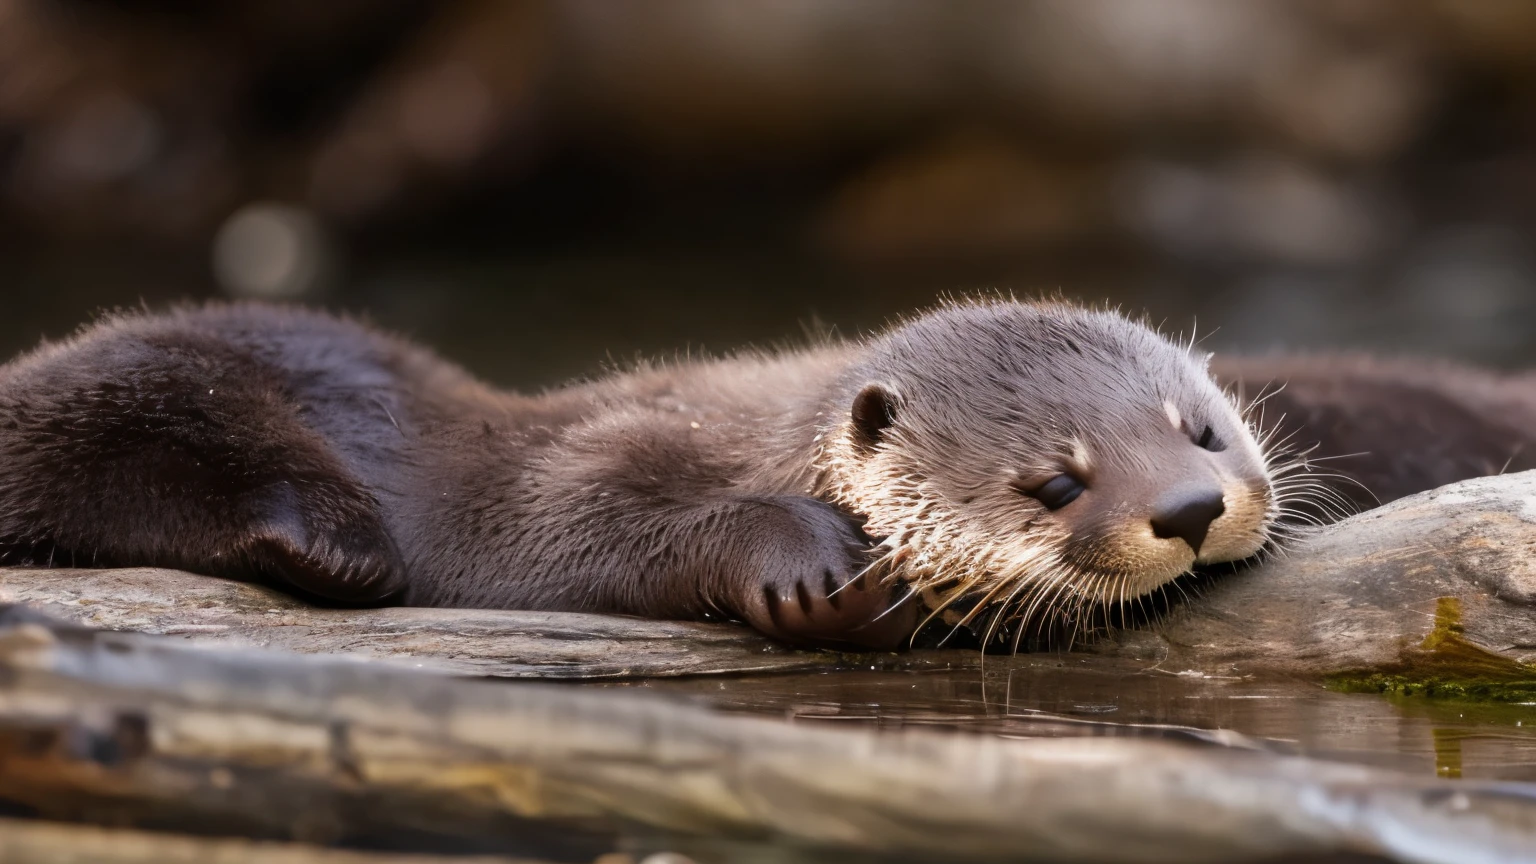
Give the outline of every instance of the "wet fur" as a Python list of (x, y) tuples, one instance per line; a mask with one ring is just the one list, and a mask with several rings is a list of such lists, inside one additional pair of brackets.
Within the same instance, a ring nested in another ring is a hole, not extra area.
[(353, 322), (307, 312), (256, 306), (214, 306), (156, 315), (117, 315), (0, 368), (0, 563), (87, 566), (157, 565), (268, 583), (330, 602), (593, 611), (669, 618), (738, 617), (791, 642), (896, 645), (911, 626), (909, 611), (881, 618), (889, 591), (854, 582), (871, 542), (851, 516), (806, 495), (813, 468), (793, 454), (811, 452), (821, 392), (846, 349), (834, 347), (783, 357), (751, 355), (710, 363), (640, 369), (532, 397), (494, 391), (421, 349)]
[[(996, 529), (980, 531), (952, 510), (902, 510), (901, 524), (867, 524), (860, 496), (905, 492), (874, 488), (847, 466), (881, 449), (900, 451), (902, 440), (855, 443), (848, 408), (871, 380), (890, 382), (897, 396), (932, 406), (924, 426), (986, 451), (994, 435), (1029, 458), (1040, 442), (1009, 428), (1020, 424), (1072, 421), (1075, 399), (1092, 398), (1104, 412), (1095, 419), (1120, 423), (1165, 422), (1137, 415), (1116, 416), (1115, 390), (1087, 392), (1065, 367), (1031, 364), (1027, 356), (1009, 375), (1032, 375), (1055, 395), (1052, 403), (992, 407), (1012, 385), (996, 358), (1019, 354), (1001, 325), (1010, 303), (952, 307), (871, 341), (644, 367), (531, 396), (492, 390), (430, 352), (352, 321), (265, 306), (211, 306), (163, 314), (116, 315), (0, 367), (0, 564), (172, 567), (273, 584), (323, 602), (602, 611), (664, 618), (743, 618), (766, 633), (794, 643), (891, 647), (901, 643), (917, 621), (905, 590), (861, 574), (882, 554), (887, 571), (923, 582), (921, 548), (934, 549), (933, 532), (980, 565), (997, 551)], [(1270, 426), (1282, 416), (1309, 424), (1292, 447), (1320, 440), (1319, 455), (1372, 451), (1349, 466), (1377, 495), (1395, 496), (1479, 473), (1523, 465), (1531, 401), (1524, 387), (1431, 370), (1421, 382), (1411, 366), (1390, 374), (1355, 363), (1301, 368), (1292, 384), (1263, 403)], [(994, 464), (938, 463), (928, 478), (944, 485), (944, 497), (964, 500), (961, 485), (999, 496)], [(1086, 586), (1061, 584), (1022, 594), (1029, 584), (978, 584), (993, 599), (1023, 600), (1031, 613)], [(1216, 367), (1219, 375), (1248, 382), (1250, 396), (1263, 380), (1298, 373), (1285, 363)], [(1074, 572), (1061, 530), (1031, 535), (1055, 573)], [(1090, 331), (1059, 333), (1065, 350), (1107, 351)], [(1331, 518), (1336, 506), (1315, 494), (1317, 518)], [(1124, 365), (1135, 358), (1099, 356), (1098, 362)], [(929, 532), (928, 546), (901, 535)]]
[[(983, 610), (1002, 610), (986, 619), (983, 637), (1000, 621), (1075, 618), (1097, 604), (1129, 602), (1188, 571), (1195, 557), (1186, 545), (1154, 539), (1147, 523), (1151, 501), (1184, 482), (1215, 481), (1211, 468), (1221, 462), (1229, 511), (1211, 547), (1226, 546), (1218, 561), (1247, 557), (1262, 548), (1283, 504), (1269, 493), (1268, 466), (1239, 409), (1211, 382), (1201, 355), (1115, 313), (1056, 304), (984, 303), (961, 305), (909, 320), (864, 346), (844, 377), (850, 382), (888, 382), (901, 408), (887, 440), (869, 448), (847, 429), (825, 435), (821, 462), (829, 467), (822, 495), (868, 518), (869, 531), (885, 538), (882, 563), (903, 583), (928, 594), (925, 603), (941, 612), (952, 603), (968, 610), (950, 623), (967, 626)], [(1017, 493), (1009, 476), (1055, 474), (1081, 460), (1075, 470), (1094, 475), (1084, 504), (1053, 512)], [(1210, 424), (1231, 447), (1220, 455), (1200, 450), (1187, 428), (1171, 428), (1166, 406), (1173, 402), (1197, 429)]]
[(1418, 492), (1466, 479), (1536, 468), (1536, 377), (1529, 373), (1496, 373), (1442, 361), (1379, 358), (1360, 355), (1217, 356), (1210, 367), (1217, 380), (1237, 391), (1245, 403), (1261, 402), (1252, 412), (1254, 422), (1287, 451), (1304, 459), (1308, 470), (1302, 474), (1326, 483), (1334, 494), (1309, 501), (1310, 515), (1325, 522)]

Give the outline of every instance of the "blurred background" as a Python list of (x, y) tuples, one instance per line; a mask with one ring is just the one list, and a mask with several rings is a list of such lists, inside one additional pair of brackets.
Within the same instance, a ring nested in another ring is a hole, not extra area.
[(70, 330), (99, 308), (207, 296), (278, 298), (364, 311), (504, 384), (539, 385), (593, 370), (604, 358), (785, 340), (817, 325), (854, 333), (949, 292), (997, 289), (1113, 300), (1184, 331), (1197, 319), (1211, 347), (1346, 346), (1447, 355), (1503, 366), (1536, 361), (1536, 2), (1512, 0), (598, 0), (0, 0), (0, 350), (8, 353)]

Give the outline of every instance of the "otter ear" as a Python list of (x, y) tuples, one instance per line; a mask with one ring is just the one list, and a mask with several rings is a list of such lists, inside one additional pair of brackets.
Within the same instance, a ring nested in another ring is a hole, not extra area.
[(880, 441), (885, 432), (895, 421), (898, 402), (896, 394), (885, 386), (877, 383), (871, 383), (864, 386), (855, 397), (850, 411), (855, 436), (864, 446), (870, 446)]

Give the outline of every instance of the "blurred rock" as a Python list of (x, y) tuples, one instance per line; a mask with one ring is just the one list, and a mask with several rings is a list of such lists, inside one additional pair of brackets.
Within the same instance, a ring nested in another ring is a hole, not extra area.
[[(167, 0), (0, 0), (0, 238), (43, 237), (76, 249), (93, 242), (161, 243), (206, 257), (251, 202), (288, 201), (339, 247), (374, 243), (390, 252), (470, 236), (500, 254), (503, 238), (525, 242), (523, 256), (551, 249), (642, 249), (677, 258), (760, 246), (765, 257), (799, 254), (843, 266), (938, 260), (989, 274), (1017, 274), (1064, 250), (1092, 260), (1129, 260), (1157, 284), (1258, 291), (1298, 278), (1336, 296), (1361, 279), (1419, 312), (1432, 310), (1415, 298), (1482, 278), (1474, 260), (1449, 282), (1444, 259), (1407, 253), (1457, 225), (1478, 224), (1518, 238), (1536, 231), (1536, 7), (1523, 0), (976, 0), (958, 5), (915, 0), (676, 0), (661, 5), (585, 0), (233, 0), (215, 5)], [(1503, 292), (1530, 293), (1536, 272), (1495, 262)], [(220, 284), (237, 289), (223, 245), (212, 252)], [(1456, 306), (1497, 315), (1505, 301)], [(1450, 245), (1452, 255), (1480, 256), (1485, 246)]]
[(1532, 256), (1528, 237), (1497, 225), (1453, 225), (1436, 231), (1403, 257), (1402, 293), (1411, 313), (1399, 326), (1409, 331), (1416, 342), (1432, 346), (1440, 352), (1494, 363), (1530, 347), (1536, 319), (1536, 259)]
[[(435, 198), (433, 187), (451, 188), (472, 182), (477, 175), (516, 176), (515, 169), (537, 149), (544, 55), (550, 49), (546, 5), (525, 0), (443, 3), (435, 19), (374, 73), (355, 101), (342, 112), (333, 130), (321, 137), (309, 159), (309, 196), (321, 210), (351, 218), (374, 216), (379, 210), (416, 203), (400, 195), (413, 188)], [(500, 148), (501, 165), (487, 165), (489, 157)]]
[(272, 203), (255, 203), (237, 210), (219, 229), (213, 243), (213, 271), (222, 289), (233, 297), (272, 300), (296, 300), (320, 294), (331, 264), (327, 241), (319, 223), (312, 214), (302, 208)]
[(1294, 161), (1272, 156), (1240, 154), (1219, 165), (1193, 166), (1149, 162), (1128, 166), (1121, 178), (1121, 215), (1127, 225), (1158, 246), (1191, 258), (1244, 257), (1262, 262), (1283, 262), (1302, 265), (1337, 265), (1357, 263), (1378, 248), (1385, 219), (1373, 209), (1367, 195)]
[(831, 199), (817, 227), (821, 248), (841, 258), (868, 262), (923, 258), (951, 259), (1018, 254), (1077, 239), (1104, 225), (1106, 204), (1102, 168), (1094, 165), (1067, 165), (1045, 159), (995, 134), (969, 131), (949, 135), (880, 161), (851, 178)]
[(606, 0), (557, 0), (561, 61), (576, 125), (613, 151), (634, 150), (631, 157), (739, 162), (768, 158), (803, 158), (844, 146), (900, 134), (900, 129), (957, 102), (964, 76), (961, 53), (970, 49), (970, 17), (995, 11), (984, 3), (962, 6), (913, 0), (774, 0), (676, 0), (662, 4), (611, 3)]

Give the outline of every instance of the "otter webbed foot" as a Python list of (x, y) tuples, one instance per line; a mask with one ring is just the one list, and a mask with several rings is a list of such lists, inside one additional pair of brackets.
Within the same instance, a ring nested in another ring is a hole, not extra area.
[(877, 576), (866, 571), (872, 559), (873, 542), (853, 519), (832, 506), (808, 497), (775, 499), (775, 507), (753, 533), (757, 542), (747, 566), (734, 571), (737, 583), (731, 586), (737, 612), (758, 630), (790, 645), (844, 649), (894, 650), (904, 646), (916, 626), (916, 610), (901, 588), (881, 584)]

